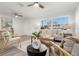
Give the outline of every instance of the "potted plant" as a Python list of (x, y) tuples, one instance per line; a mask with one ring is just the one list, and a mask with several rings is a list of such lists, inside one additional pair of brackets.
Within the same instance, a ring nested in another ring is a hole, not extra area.
[(39, 39), (40, 35), (40, 32), (34, 32), (33, 34), (32, 32), (32, 37), (35, 39)]
[(34, 32), (33, 34), (32, 32), (32, 37), (33, 41), (32, 42), (32, 47), (35, 49), (39, 50), (41, 45), (41, 43), (39, 39), (40, 35), (40, 32)]

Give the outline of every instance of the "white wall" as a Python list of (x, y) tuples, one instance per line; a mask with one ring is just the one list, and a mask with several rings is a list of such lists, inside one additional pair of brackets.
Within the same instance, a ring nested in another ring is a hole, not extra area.
[(79, 35), (79, 6), (78, 6), (75, 13), (75, 33), (78, 37)]
[(0, 31), (1, 29), (1, 16), (0, 18)]
[(74, 36), (75, 34), (75, 12), (72, 13), (68, 15), (69, 19), (69, 24), (73, 25), (72, 26), (71, 30)]
[(24, 34), (29, 35), (30, 35), (34, 32), (37, 31), (41, 30), (40, 29), (36, 27), (40, 26), (40, 21), (42, 20), (37, 19), (33, 19), (31, 20), (27, 20), (25, 21), (24, 30)]
[(30, 31), (29, 27), (30, 25), (29, 20), (25, 19), (23, 23), (24, 23), (23, 28), (24, 26), (24, 35), (28, 35), (27, 34), (29, 35), (29, 31)]
[(24, 33), (24, 25), (23, 20), (18, 18), (14, 18), (13, 21), (13, 27), (16, 34), (23, 35)]

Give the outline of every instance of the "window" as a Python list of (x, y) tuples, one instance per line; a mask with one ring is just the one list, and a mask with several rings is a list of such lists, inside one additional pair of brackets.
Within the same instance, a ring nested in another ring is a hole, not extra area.
[(58, 17), (53, 19), (53, 23), (59, 24), (60, 25), (64, 25), (68, 24), (68, 17)]
[(46, 27), (44, 28), (48, 27), (47, 28), (51, 26), (61, 26), (59, 27), (64, 26), (68, 24), (68, 17), (66, 16), (63, 17), (57, 17), (50, 20), (49, 19), (43, 20), (42, 19), (41, 24), (42, 26), (40, 27)]

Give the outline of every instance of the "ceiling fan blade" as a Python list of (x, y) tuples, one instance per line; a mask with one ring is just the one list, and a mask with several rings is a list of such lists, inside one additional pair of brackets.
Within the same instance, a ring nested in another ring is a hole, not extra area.
[(37, 3), (38, 5), (38, 2), (34, 2), (34, 4)]
[(40, 8), (44, 8), (44, 6), (40, 4), (39, 5)]
[(23, 15), (19, 15), (17, 16), (23, 17)]
[(35, 5), (33, 4), (28, 4), (30, 5), (26, 5), (29, 7)]
[(14, 15), (18, 15), (15, 11)]
[(17, 16), (22, 17), (24, 16), (15, 12), (14, 15)]

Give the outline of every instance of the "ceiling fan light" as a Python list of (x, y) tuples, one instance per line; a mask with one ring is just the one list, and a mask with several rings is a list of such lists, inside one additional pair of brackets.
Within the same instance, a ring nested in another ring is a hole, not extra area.
[(17, 16), (16, 14), (15, 18), (19, 17)]
[(35, 7), (39, 7), (39, 4), (37, 3), (34, 4)]

